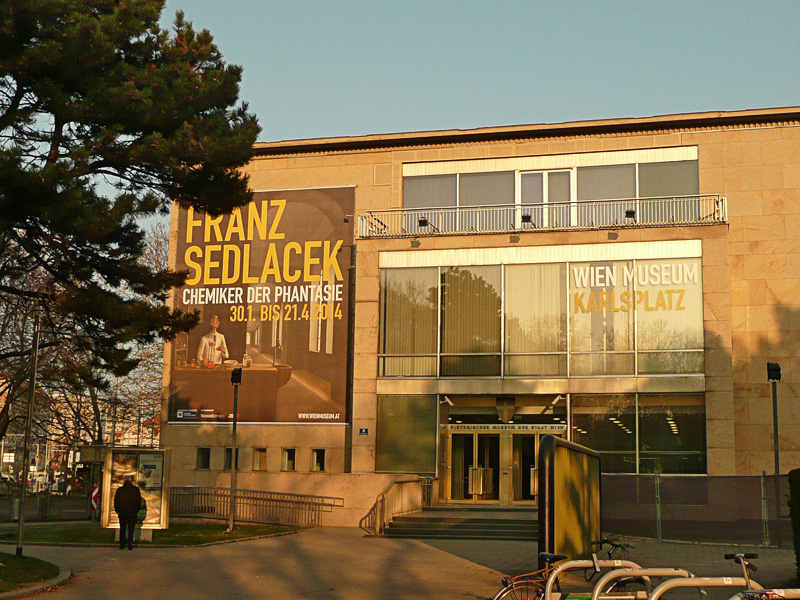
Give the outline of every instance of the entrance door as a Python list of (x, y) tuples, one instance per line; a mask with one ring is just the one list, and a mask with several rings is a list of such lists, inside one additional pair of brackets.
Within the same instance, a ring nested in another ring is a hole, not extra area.
[(499, 501), (500, 473), (500, 435), (481, 433), (454, 433), (451, 437), (451, 470), (450, 501), (465, 501), (473, 503), (484, 502), (495, 502)]
[(513, 455), (512, 460), (512, 472), (513, 502), (535, 501), (537, 492), (537, 478), (536, 461), (538, 450), (539, 435), (532, 433), (513, 433), (512, 438)]

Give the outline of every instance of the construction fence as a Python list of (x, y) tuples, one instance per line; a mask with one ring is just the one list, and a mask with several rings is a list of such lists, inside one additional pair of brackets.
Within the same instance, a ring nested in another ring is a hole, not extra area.
[(602, 527), (604, 532), (666, 540), (727, 543), (763, 546), (791, 546), (792, 532), (789, 517), (789, 485), (787, 475), (735, 476), (712, 476), (644, 475), (604, 474), (601, 483), (602, 513)]

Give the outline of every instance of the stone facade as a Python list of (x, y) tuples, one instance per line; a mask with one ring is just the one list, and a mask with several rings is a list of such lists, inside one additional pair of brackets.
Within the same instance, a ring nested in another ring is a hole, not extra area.
[[(749, 475), (773, 472), (772, 419), (772, 391), (766, 379), (766, 361), (781, 363), (784, 376), (779, 388), (781, 471), (800, 466), (800, 246), (800, 109), (778, 109), (552, 125), (314, 140), (257, 145), (257, 155), (247, 169), (253, 191), (355, 187), (356, 209), (352, 224), (367, 211), (403, 207), (403, 164), (413, 163), (685, 147), (697, 147), (700, 194), (717, 194), (727, 199), (728, 224), (694, 227), (621, 228), (612, 240), (608, 230), (521, 233), (517, 246), (541, 246), (701, 239), (705, 340), (705, 382), (708, 474), (721, 475)], [(248, 450), (254, 446), (296, 447), (299, 472), (310, 459), (311, 448), (327, 448), (330, 473), (370, 474), (375, 472), (376, 406), (379, 393), (444, 393), (445, 386), (429, 380), (385, 381), (378, 378), (379, 256), (381, 252), (412, 249), (408, 239), (357, 239), (351, 428), (313, 425), (249, 425), (240, 427), (242, 480), (247, 486), (268, 488), (272, 481), (296, 490), (307, 486), (298, 482), (309, 474), (281, 474), (278, 454), (269, 455), (267, 473), (248, 472)], [(183, 426), (163, 423), (162, 445), (174, 449), (173, 484), (227, 484), (227, 473), (220, 471), (221, 448), (229, 442), (229, 428), (220, 426)], [(510, 244), (509, 234), (418, 237), (418, 250), (503, 247)], [(200, 445), (214, 448), (211, 471), (194, 471), (195, 448)], [(386, 486), (387, 476), (360, 479), (361, 495), (373, 498)], [(327, 493), (348, 487), (332, 480)], [(574, 392), (591, 384), (574, 382)], [(514, 382), (506, 382), (506, 389), (514, 390)], [(655, 382), (635, 384), (657, 386)]]

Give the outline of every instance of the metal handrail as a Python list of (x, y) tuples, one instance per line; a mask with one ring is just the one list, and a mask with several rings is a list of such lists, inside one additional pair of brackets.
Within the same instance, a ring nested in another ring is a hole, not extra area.
[(374, 210), (358, 216), (358, 237), (364, 239), (376, 238), (419, 237), (484, 233), (507, 233), (586, 230), (641, 227), (684, 226), (710, 225), (727, 223), (727, 200), (716, 194), (672, 197), (640, 198), (535, 204), (519, 204)]
[[(344, 506), (344, 498), (251, 490), (236, 490), (236, 520), (245, 522), (270, 523), (304, 526), (316, 526), (321, 524), (321, 514)], [(230, 489), (208, 486), (187, 486), (183, 487), (172, 487), (170, 491), (170, 516), (197, 517), (215, 519), (228, 519), (230, 514)]]

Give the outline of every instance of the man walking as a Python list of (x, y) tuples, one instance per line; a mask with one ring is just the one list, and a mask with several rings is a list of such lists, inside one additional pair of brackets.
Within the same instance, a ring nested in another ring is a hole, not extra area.
[(126, 475), (122, 486), (117, 489), (114, 498), (114, 509), (118, 516), (120, 526), (119, 545), (120, 549), (124, 549), (126, 545), (130, 551), (133, 547), (134, 531), (142, 502), (141, 493), (138, 487), (132, 484), (132, 475)]

